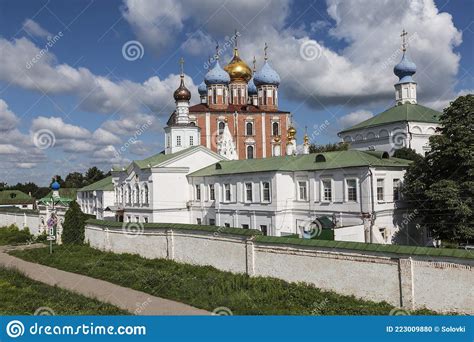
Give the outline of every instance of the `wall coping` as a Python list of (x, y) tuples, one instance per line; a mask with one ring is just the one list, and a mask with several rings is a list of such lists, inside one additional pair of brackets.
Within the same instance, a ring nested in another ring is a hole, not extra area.
[[(187, 224), (167, 223), (137, 223), (141, 226), (143, 226), (144, 230), (159, 229), (168, 229), (185, 230), (202, 231), (214, 233), (235, 235), (252, 237), (257, 236), (262, 234), (259, 230), (251, 229), (232, 228), (212, 226), (208, 225)], [(129, 223), (109, 221), (93, 219), (90, 219), (85, 222), (88, 224), (105, 228), (120, 228), (120, 229), (128, 224), (138, 224), (135, 222), (131, 222)]]

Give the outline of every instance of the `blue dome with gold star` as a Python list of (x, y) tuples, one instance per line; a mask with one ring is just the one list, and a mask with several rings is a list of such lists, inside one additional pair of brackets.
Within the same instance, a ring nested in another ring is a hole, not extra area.
[(60, 184), (56, 181), (54, 181), (51, 186), (51, 189), (54, 190), (59, 190), (60, 186)]
[(230, 77), (228, 73), (220, 66), (219, 61), (217, 58), (214, 66), (205, 76), (205, 77), (204, 81), (206, 85), (219, 84), (228, 84), (230, 81)]
[(415, 82), (412, 77), (416, 72), (416, 64), (410, 60), (406, 54), (404, 52), (402, 59), (394, 68), (394, 73), (398, 78), (399, 76), (399, 82), (397, 83), (406, 83)]
[(255, 74), (253, 78), (256, 86), (263, 85), (273, 85), (278, 86), (280, 83), (280, 77), (278, 73), (273, 69), (267, 61), (266, 60), (262, 68), (257, 72)]

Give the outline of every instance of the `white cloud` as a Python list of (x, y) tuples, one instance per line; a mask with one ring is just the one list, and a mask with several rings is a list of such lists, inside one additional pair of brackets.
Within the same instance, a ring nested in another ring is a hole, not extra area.
[[(25, 38), (16, 39), (12, 41), (0, 38), (0, 66), (0, 79), (26, 89), (44, 92), (50, 94), (72, 94), (77, 96), (81, 108), (92, 112), (107, 113), (117, 113), (127, 115), (131, 115), (142, 110), (156, 112), (168, 116), (170, 107), (175, 104), (171, 93), (179, 86), (179, 74), (171, 74), (162, 79), (157, 76), (153, 76), (141, 83), (126, 80), (115, 82), (106, 77), (96, 75), (85, 68), (74, 68), (66, 64), (58, 64), (55, 57), (52, 53), (42, 50), (29, 40)], [(186, 87), (192, 91), (194, 101), (198, 100), (197, 88), (190, 77), (185, 76)], [(35, 56), (41, 56), (29, 69), (27, 66)]]
[(0, 144), (0, 154), (15, 154), (20, 152), (20, 149), (17, 147), (13, 145), (9, 144)]
[(369, 111), (363, 110), (359, 110), (348, 114), (341, 117), (338, 121), (342, 128), (348, 128), (359, 123), (372, 117), (373, 117), (373, 113)]
[(187, 39), (182, 43), (181, 48), (186, 52), (192, 55), (197, 56), (201, 55), (210, 54), (215, 46), (215, 42), (210, 35), (207, 34), (200, 30), (192, 34), (188, 34)]
[(48, 129), (54, 133), (56, 139), (60, 139), (64, 138), (71, 139), (86, 139), (91, 137), (91, 133), (86, 129), (79, 126), (74, 125), (70, 124), (64, 122), (62, 118), (58, 117), (48, 117), (39, 116), (33, 120), (31, 127), (32, 132), (38, 131), (42, 129)]
[(10, 110), (9, 109), (7, 104), (4, 100), (0, 99), (0, 131), (7, 131), (13, 129), (19, 122), (19, 120), (15, 114)]
[[(394, 100), (393, 85), (397, 80), (391, 69), (400, 59), (400, 33), (404, 27), (415, 38), (410, 41), (409, 54), (418, 66), (418, 71), (415, 77), (419, 85), (418, 92), (421, 101), (431, 101), (443, 94), (454, 97), (453, 88), (461, 57), (452, 50), (461, 43), (461, 32), (455, 28), (451, 15), (447, 13), (440, 13), (432, 0), (411, 0), (389, 1), (357, 0), (351, 1), (327, 0), (328, 14), (333, 20), (332, 26), (316, 22), (307, 30), (296, 22), (286, 29), (284, 25), (290, 18), (289, 1), (237, 1), (227, 2), (216, 8), (215, 1), (184, 2), (178, 0), (170, 2), (135, 0), (125, 0), (124, 18), (130, 23), (138, 38), (162, 54), (164, 48), (174, 43), (180, 33), (191, 34), (189, 46), (200, 40), (200, 28), (206, 31), (206, 36), (221, 40), (226, 35), (230, 35), (234, 26), (241, 32), (240, 45), (241, 55), (248, 63), (255, 54), (261, 65), (263, 44), (268, 41), (270, 61), (282, 78), (282, 95), (295, 100), (306, 100), (312, 106), (367, 104), (383, 100)], [(342, 42), (346, 48), (335, 51), (312, 36), (315, 30), (329, 29), (331, 37)], [(317, 58), (309, 60), (302, 59), (300, 51), (302, 44), (314, 45)], [(168, 34), (166, 43), (159, 35), (161, 31)], [(198, 48), (189, 50), (198, 52)]]
[(38, 24), (38, 23), (31, 19), (26, 19), (23, 24), (23, 29), (30, 35), (42, 38), (47, 38), (52, 36), (52, 34)]

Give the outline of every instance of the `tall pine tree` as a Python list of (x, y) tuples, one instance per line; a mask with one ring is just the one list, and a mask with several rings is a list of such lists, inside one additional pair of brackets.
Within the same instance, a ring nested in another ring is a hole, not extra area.
[(85, 221), (85, 217), (76, 201), (72, 201), (65, 215), (65, 219), (63, 224), (62, 241), (65, 244), (82, 244), (84, 241)]
[(416, 161), (410, 166), (405, 176), (404, 189), (404, 196), (418, 213), (417, 218), (420, 225), (430, 230), (433, 237), (454, 242), (474, 242), (474, 207), (473, 203), (474, 185), (474, 95), (470, 94), (458, 98), (447, 107), (440, 118), (441, 128), (439, 129), (440, 135), (435, 135), (430, 138), (431, 151), (424, 158)]

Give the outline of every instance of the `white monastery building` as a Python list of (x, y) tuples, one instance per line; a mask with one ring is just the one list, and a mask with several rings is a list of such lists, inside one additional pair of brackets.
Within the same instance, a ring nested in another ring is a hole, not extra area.
[[(305, 135), (301, 155), (296, 151), (296, 131), (289, 120), (284, 139), (278, 135), (280, 131), (276, 129), (273, 137), (272, 156), (262, 157), (252, 155), (242, 159), (242, 150), (238, 150), (239, 141), (230, 130), (228, 117), (223, 117), (216, 141), (216, 146), (211, 149), (203, 142), (202, 126), (190, 117), (190, 92), (185, 86), (182, 60), (179, 86), (174, 93), (176, 108), (165, 130), (165, 150), (144, 160), (136, 160), (126, 167), (112, 169), (112, 177), (78, 190), (78, 200), (83, 211), (94, 215), (98, 218), (137, 223), (159, 222), (166, 223), (188, 223), (261, 230), (265, 235), (280, 236), (293, 235), (314, 238), (329, 230), (336, 240), (385, 243), (392, 243), (411, 226), (404, 214), (404, 204), (401, 195), (402, 180), (409, 161), (392, 157), (395, 148), (410, 147), (421, 153), (426, 149), (429, 136), (435, 133), (440, 113), (416, 104), (416, 84), (412, 78), (417, 68), (406, 56), (404, 44), (403, 59), (394, 69), (400, 81), (395, 85), (397, 105), (371, 119), (338, 133), (345, 141), (350, 142), (351, 150), (309, 154), (309, 138)], [(218, 74), (220, 80), (227, 77), (224, 70), (219, 68), (217, 59), (215, 68), (210, 70), (208, 80)], [(393, 144), (400, 132), (404, 133), (398, 145)], [(270, 82), (278, 76), (272, 68)], [(235, 50), (234, 59), (239, 56)], [(280, 146), (279, 140), (286, 142)]]

